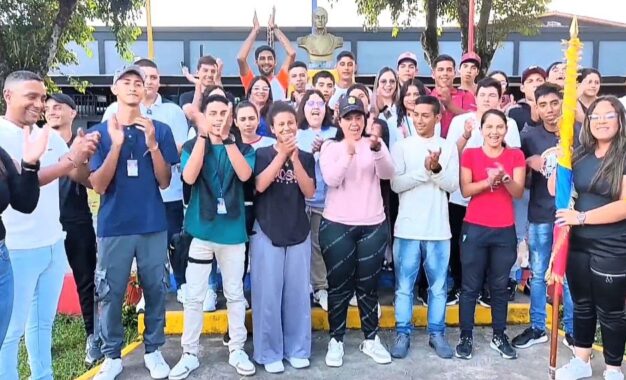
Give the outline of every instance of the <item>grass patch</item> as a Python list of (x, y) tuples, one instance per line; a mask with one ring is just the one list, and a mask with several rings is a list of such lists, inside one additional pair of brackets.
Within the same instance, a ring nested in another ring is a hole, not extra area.
[[(81, 375), (90, 368), (84, 364), (85, 350), (85, 333), (83, 321), (80, 317), (57, 315), (54, 323), (52, 337), (53, 341), (52, 346), (53, 374), (55, 379), (66, 380), (73, 379)], [(123, 321), (125, 332), (126, 344), (138, 339), (137, 328), (137, 316), (131, 308), (124, 308)], [(19, 379), (27, 379), (30, 375), (30, 370), (28, 362), (28, 356), (23, 338), (19, 348), (18, 361)]]

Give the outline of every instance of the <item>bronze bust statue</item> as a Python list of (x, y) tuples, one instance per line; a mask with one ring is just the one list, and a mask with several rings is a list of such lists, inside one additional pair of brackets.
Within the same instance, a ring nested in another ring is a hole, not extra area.
[(343, 38), (331, 34), (327, 32), (326, 27), (328, 20), (328, 13), (323, 7), (317, 7), (314, 12), (312, 22), (313, 20), (314, 32), (311, 34), (297, 39), (298, 45), (309, 53), (309, 67), (321, 69), (330, 68), (333, 66), (334, 62), (333, 52), (337, 49), (343, 47)]

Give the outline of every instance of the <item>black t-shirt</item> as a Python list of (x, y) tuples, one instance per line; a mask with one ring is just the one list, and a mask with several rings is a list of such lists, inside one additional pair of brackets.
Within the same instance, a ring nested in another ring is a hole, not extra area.
[[(602, 159), (597, 158), (592, 151), (576, 161), (573, 165), (573, 176), (574, 186), (578, 196), (575, 202), (575, 209), (584, 212), (606, 205), (615, 201), (611, 196), (608, 182), (601, 180), (591, 187), (592, 181), (600, 167)], [(582, 227), (573, 226), (572, 233), (580, 237), (595, 239), (607, 237), (614, 237), (626, 235), (626, 219), (615, 223), (597, 225), (586, 225)], [(626, 167), (623, 174), (626, 175)]]
[[(86, 187), (79, 183), (75, 182), (69, 177), (66, 176), (59, 179), (60, 209), (60, 221), (64, 228), (69, 224), (84, 224), (82, 223), (92, 224), (93, 222), (91, 211), (88, 202), (88, 196)], [(71, 145), (76, 136), (72, 134), (72, 137), (68, 143), (68, 146)]]
[[(272, 184), (262, 193), (257, 193), (254, 203), (255, 211), (255, 216), (264, 234), (268, 236), (275, 246), (283, 247), (296, 245), (305, 241), (310, 231), (309, 219), (306, 213), (305, 199), (296, 180), (293, 165), (289, 159), (283, 166)], [(257, 149), (254, 175), (257, 176), (266, 169), (278, 153), (272, 146)], [(315, 163), (313, 155), (299, 149), (299, 158), (309, 177), (315, 182)]]
[[(526, 158), (534, 155), (538, 155), (544, 158), (544, 164), (541, 173), (531, 169), (530, 192), (530, 199), (528, 209), (528, 221), (532, 223), (553, 223), (555, 218), (555, 204), (554, 197), (549, 194), (547, 184), (547, 180), (552, 174), (557, 166), (557, 147), (559, 140), (555, 133), (547, 131), (542, 123), (533, 126), (527, 125), (520, 134), (522, 149)], [(576, 124), (574, 135), (574, 147), (579, 145), (578, 138), (580, 126)]]
[[(24, 213), (30, 213), (36, 208), (39, 198), (40, 191), (37, 172), (22, 170), (21, 174), (18, 173), (13, 160), (5, 150), (0, 147), (0, 160), (1, 164), (0, 173), (0, 215), (10, 205), (17, 211)], [(0, 217), (0, 240), (4, 240), (6, 235), (5, 227)]]
[(524, 101), (520, 101), (517, 106), (510, 108), (508, 112), (508, 117), (512, 118), (516, 123), (520, 132), (524, 129), (526, 125), (533, 126), (535, 125), (535, 121), (534, 123), (531, 116), (531, 108), (529, 104)]
[(186, 104), (188, 104), (192, 103), (195, 91), (194, 90), (183, 93), (179, 97), (179, 103), (178, 103), (181, 108)]

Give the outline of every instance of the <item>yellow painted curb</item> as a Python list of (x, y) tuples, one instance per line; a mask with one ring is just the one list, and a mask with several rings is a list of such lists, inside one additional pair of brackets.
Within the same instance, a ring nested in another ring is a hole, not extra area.
[[(204, 313), (203, 334), (223, 334), (227, 332), (228, 326), (227, 310), (219, 310), (211, 313)], [(509, 304), (507, 324), (525, 324), (530, 322), (529, 309), (529, 304)], [(181, 335), (183, 331), (184, 316), (182, 311), (167, 311), (165, 333), (169, 335)], [(325, 331), (329, 329), (327, 313), (318, 307), (314, 307), (312, 311), (312, 329)], [(379, 321), (380, 328), (395, 328), (394, 306), (381, 306), (382, 315)], [(491, 325), (491, 309), (477, 305), (475, 319), (475, 325)], [(427, 323), (427, 307), (421, 306), (414, 306), (413, 319), (413, 324), (418, 327), (425, 327)], [(357, 307), (349, 307), (346, 327), (353, 329), (359, 329), (361, 324)], [(447, 306), (446, 315), (446, 323), (450, 326), (457, 326), (459, 322), (459, 305)], [(141, 335), (144, 330), (144, 314), (139, 314), (138, 319), (138, 330)], [(251, 331), (251, 311), (247, 311), (246, 318), (246, 325)]]
[[(140, 340), (131, 343), (122, 349), (121, 356), (124, 357), (131, 353), (135, 350), (140, 347), (143, 342)], [(99, 372), (101, 365), (97, 365), (91, 369), (75, 379), (76, 380), (87, 380), (91, 379)]]

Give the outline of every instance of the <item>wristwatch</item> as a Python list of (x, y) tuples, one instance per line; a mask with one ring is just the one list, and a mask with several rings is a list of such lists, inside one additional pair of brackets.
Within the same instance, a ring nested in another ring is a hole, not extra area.
[(586, 213), (584, 212), (579, 212), (577, 215), (577, 219), (579, 223), (581, 226), (585, 224), (586, 217)]
[(223, 144), (225, 145), (234, 144), (235, 142), (230, 136), (227, 138), (222, 140)]

